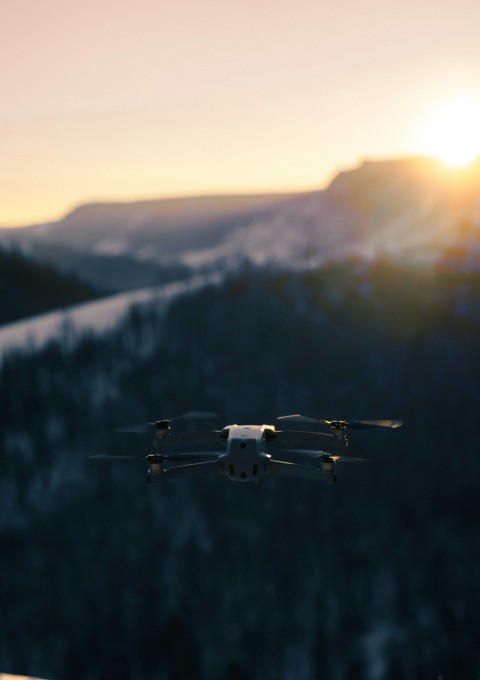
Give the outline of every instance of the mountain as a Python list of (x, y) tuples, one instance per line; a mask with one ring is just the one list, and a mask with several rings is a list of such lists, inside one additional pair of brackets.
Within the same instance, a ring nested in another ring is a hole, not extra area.
[[(76, 209), (57, 222), (20, 229), (0, 231), (0, 241), (12, 242), (85, 276), (89, 268), (84, 258), (102, 258), (101, 270), (121, 257), (123, 276), (135, 265), (138, 273), (153, 270), (159, 275), (159, 267), (176, 268), (174, 278), (191, 270), (221, 266), (230, 269), (246, 259), (258, 264), (277, 264), (300, 268), (350, 256), (371, 257), (380, 254), (409, 261), (429, 261), (437, 259), (462, 239), (461, 227), (467, 223), (476, 229), (480, 222), (480, 160), (465, 169), (448, 169), (438, 161), (427, 158), (407, 158), (395, 160), (366, 161), (356, 168), (341, 172), (325, 190), (293, 195), (219, 196), (85, 205)], [(131, 286), (150, 285), (161, 282), (150, 278)]]
[[(214, 245), (218, 239), (270, 211), (272, 207), (287, 200), (284, 195), (247, 195), (243, 196), (218, 196), (142, 201), (130, 203), (110, 203), (85, 205), (74, 210), (58, 222), (29, 228), (30, 238), (66, 246), (75, 250), (110, 256), (132, 254), (139, 260), (153, 260), (159, 258), (164, 261), (176, 260), (182, 253), (196, 248)], [(26, 232), (21, 231), (18, 235), (26, 236)]]
[(21, 228), (0, 230), (0, 243), (13, 244), (32, 256), (54, 263), (63, 269), (74, 273), (94, 285), (119, 290), (158, 285), (188, 275), (191, 270), (191, 254), (206, 248), (214, 249), (230, 235), (270, 212), (273, 207), (289, 200), (291, 195), (247, 195), (243, 196), (216, 196), (144, 201), (129, 203), (112, 203), (85, 205), (76, 209), (57, 222)]
[[(382, 255), (409, 263), (438, 261), (452, 248), (464, 240), (466, 223), (472, 227), (470, 237), (478, 240), (477, 229), (480, 225), (480, 161), (463, 171), (448, 169), (435, 160), (426, 158), (411, 158), (402, 160), (367, 161), (357, 168), (340, 173), (325, 190), (299, 197), (274, 208), (268, 216), (258, 220), (242, 230), (238, 230), (213, 252), (203, 251), (203, 261), (223, 258), (232, 261), (239, 252), (258, 264), (275, 263), (295, 268), (314, 267), (329, 261), (355, 257), (369, 260)], [(198, 252), (189, 257), (188, 262), (202, 262), (202, 253)]]
[(480, 227), (480, 160), (464, 169), (448, 168), (436, 160), (425, 158), (408, 159), (373, 162), (366, 162), (358, 169), (340, 173), (326, 192), (354, 215), (359, 245), (367, 253), (388, 255), (402, 259), (423, 261), (437, 258), (462, 237), (462, 226), (467, 222)]

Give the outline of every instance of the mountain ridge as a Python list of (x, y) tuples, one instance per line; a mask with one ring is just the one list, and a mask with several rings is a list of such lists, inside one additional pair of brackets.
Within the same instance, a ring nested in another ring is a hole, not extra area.
[[(42, 257), (69, 268), (77, 275), (83, 275), (75, 266), (75, 257), (66, 257), (66, 251), (94, 258), (125, 258), (125, 272), (129, 266), (182, 267), (193, 273), (219, 267), (230, 271), (246, 260), (258, 265), (275, 265), (297, 269), (319, 266), (326, 262), (351, 257), (370, 258), (383, 255), (409, 262), (428, 263), (442, 258), (447, 250), (457, 245), (462, 233), (460, 226), (468, 221), (475, 229), (480, 223), (480, 159), (463, 169), (449, 169), (437, 160), (420, 156), (396, 159), (363, 161), (359, 166), (340, 172), (325, 189), (295, 194), (272, 194), (220, 195), (80, 205), (57, 222), (11, 230), (0, 230), (0, 241), (13, 242), (28, 253), (42, 252)], [(150, 279), (138, 285), (153, 285)], [(107, 287), (109, 281), (99, 281)]]

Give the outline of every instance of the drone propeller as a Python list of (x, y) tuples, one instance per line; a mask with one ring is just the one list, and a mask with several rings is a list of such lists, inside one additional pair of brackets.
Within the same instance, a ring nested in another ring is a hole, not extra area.
[(186, 413), (179, 415), (169, 419), (160, 419), (154, 422), (129, 425), (115, 429), (114, 431), (124, 433), (138, 433), (136, 434), (148, 433), (152, 431), (152, 427), (157, 427), (164, 428), (169, 426), (173, 422), (179, 420), (198, 419), (217, 418), (218, 414), (200, 411), (191, 411)]
[(329, 454), (329, 456), (332, 460), (336, 462), (338, 462), (336, 461), (348, 463), (369, 462), (371, 462), (367, 459), (355, 457), (351, 457), (338, 455), (333, 455)]
[(338, 420), (329, 420), (313, 418), (299, 414), (290, 415), (278, 417), (277, 420), (313, 423), (327, 425), (334, 429), (343, 429), (347, 427), (351, 429), (389, 428), (397, 428), (401, 426), (404, 421), (398, 420), (356, 420), (352, 421)]

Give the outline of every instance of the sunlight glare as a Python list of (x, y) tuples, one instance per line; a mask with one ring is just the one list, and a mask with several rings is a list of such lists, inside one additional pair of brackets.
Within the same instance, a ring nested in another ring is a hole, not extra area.
[(450, 103), (435, 115), (429, 124), (424, 135), (423, 145), (425, 152), (433, 155), (449, 165), (456, 166), (462, 166), (473, 160), (480, 152), (480, 103), (471, 99), (460, 99)]

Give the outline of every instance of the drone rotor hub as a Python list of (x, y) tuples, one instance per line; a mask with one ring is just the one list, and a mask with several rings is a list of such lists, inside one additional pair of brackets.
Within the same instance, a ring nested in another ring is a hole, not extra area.
[(169, 431), (171, 426), (171, 421), (169, 420), (159, 420), (155, 421), (154, 426), (156, 431)]

